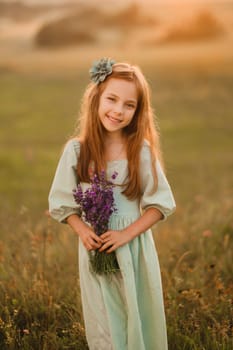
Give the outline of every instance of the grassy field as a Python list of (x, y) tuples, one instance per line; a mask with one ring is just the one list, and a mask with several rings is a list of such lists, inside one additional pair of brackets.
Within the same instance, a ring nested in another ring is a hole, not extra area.
[[(167, 176), (173, 189), (177, 204), (177, 213), (154, 229), (155, 239), (160, 259), (163, 280), (169, 342), (169, 350), (232, 350), (232, 339), (233, 247), (232, 195), (233, 181), (232, 95), (232, 68), (228, 61), (212, 66), (207, 63), (194, 64), (191, 59), (188, 65), (171, 65), (142, 64), (143, 69), (150, 82), (153, 92), (153, 104), (159, 119)], [(72, 132), (78, 113), (80, 99), (89, 77), (84, 68), (68, 74), (64, 71), (51, 74), (37, 74), (35, 69), (27, 72), (2, 69), (0, 83), (0, 165), (1, 226), (0, 237), (0, 345), (1, 350), (10, 349), (40, 350), (75, 349), (86, 350), (86, 346), (80, 304), (77, 263), (77, 241), (68, 227), (56, 223), (46, 217), (47, 196), (62, 146)]]

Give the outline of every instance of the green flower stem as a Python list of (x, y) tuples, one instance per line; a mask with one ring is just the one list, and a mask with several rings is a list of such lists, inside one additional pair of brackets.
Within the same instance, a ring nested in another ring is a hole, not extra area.
[(96, 274), (101, 275), (108, 275), (112, 273), (120, 271), (115, 252), (109, 253), (104, 252), (100, 252), (98, 250), (89, 252), (90, 263), (91, 271)]

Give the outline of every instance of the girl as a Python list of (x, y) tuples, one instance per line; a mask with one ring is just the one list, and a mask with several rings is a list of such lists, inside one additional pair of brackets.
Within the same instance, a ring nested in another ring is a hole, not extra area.
[[(175, 209), (175, 202), (170, 188), (161, 166), (161, 157), (158, 132), (154, 124), (154, 117), (151, 107), (149, 88), (144, 76), (139, 68), (125, 63), (116, 63), (108, 58), (95, 63), (90, 72), (92, 81), (88, 87), (84, 96), (81, 113), (81, 124), (80, 133), (66, 144), (58, 166), (49, 196), (50, 215), (58, 221), (68, 223), (79, 237), (79, 265), (82, 302), (87, 340), (90, 350), (167, 350), (166, 328), (159, 263), (150, 227), (161, 220), (165, 220)], [(72, 191), (80, 182), (83, 186), (90, 182), (91, 173), (99, 174), (104, 168), (109, 178), (116, 170), (118, 174), (114, 188), (114, 197), (117, 213), (112, 214), (107, 232), (99, 237), (79, 216), (79, 211), (73, 198)], [(115, 251), (120, 271), (112, 274), (112, 279), (93, 274), (89, 268), (88, 251), (98, 249), (109, 253)]]

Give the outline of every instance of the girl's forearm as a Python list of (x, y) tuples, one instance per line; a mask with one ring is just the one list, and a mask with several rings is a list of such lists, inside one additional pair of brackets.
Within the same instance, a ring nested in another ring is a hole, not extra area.
[(154, 208), (149, 208), (144, 212), (142, 216), (123, 230), (122, 232), (126, 234), (127, 235), (129, 235), (130, 239), (132, 239), (136, 237), (150, 228), (160, 220), (163, 218), (163, 215), (158, 209)]
[(90, 229), (87, 224), (82, 221), (76, 214), (73, 214), (66, 218), (66, 220), (67, 222), (74, 231), (76, 234), (80, 236), (81, 233), (87, 231), (85, 230), (90, 230)]
[(145, 211), (143, 215), (134, 222), (128, 226), (124, 229), (119, 231), (117, 230), (110, 230), (105, 233), (101, 236), (103, 243), (99, 251), (101, 252), (105, 250), (108, 254), (112, 252), (121, 246), (125, 245), (145, 231), (150, 228), (157, 222), (162, 219), (163, 215), (158, 209), (154, 208), (150, 208)]

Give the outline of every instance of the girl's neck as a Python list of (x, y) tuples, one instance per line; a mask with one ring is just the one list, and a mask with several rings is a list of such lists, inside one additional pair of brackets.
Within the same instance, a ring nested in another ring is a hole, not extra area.
[(126, 145), (124, 137), (119, 135), (111, 135), (111, 137), (106, 137), (104, 142), (105, 150), (105, 157), (106, 161), (112, 161), (126, 158)]
[(106, 148), (107, 147), (110, 145), (116, 144), (117, 145), (121, 144), (125, 144), (125, 139), (123, 135), (121, 134), (116, 134), (113, 133), (106, 135), (104, 142)]

